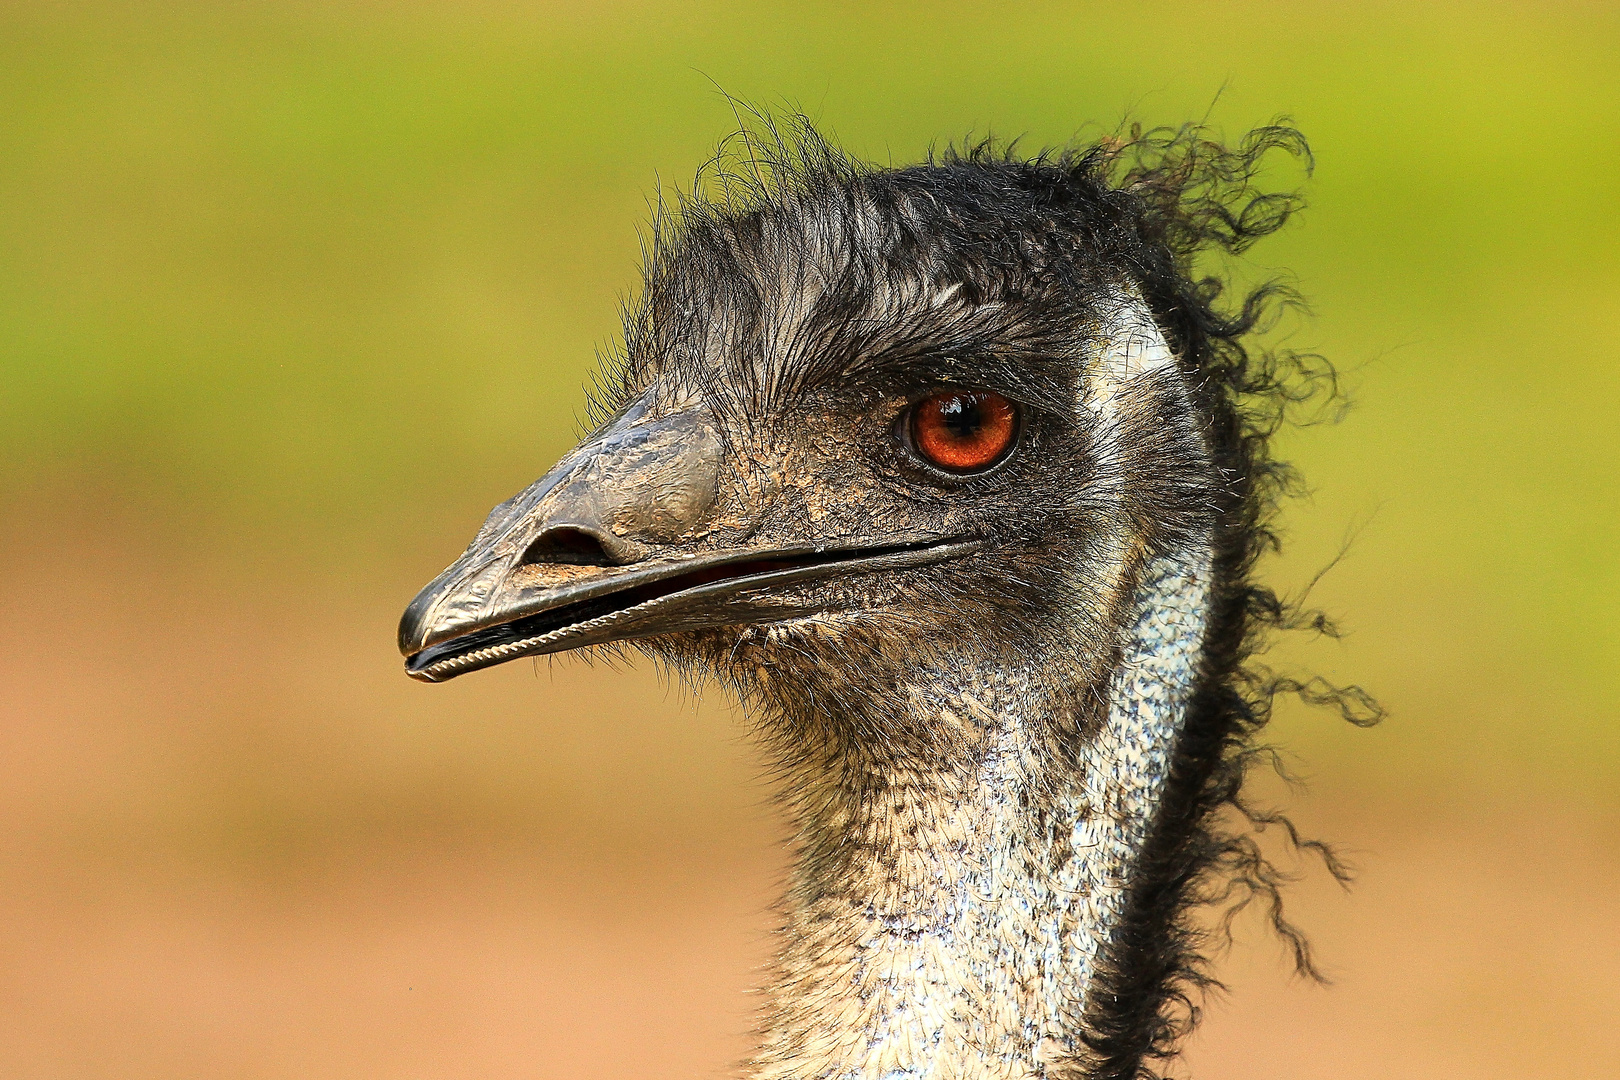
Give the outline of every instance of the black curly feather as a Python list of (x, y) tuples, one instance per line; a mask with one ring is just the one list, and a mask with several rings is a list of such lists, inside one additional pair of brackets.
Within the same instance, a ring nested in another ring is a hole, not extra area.
[[(1277, 675), (1257, 660), (1276, 631), (1308, 628), (1330, 634), (1336, 631), (1323, 614), (1289, 602), (1253, 580), (1258, 560), (1281, 546), (1273, 526), (1281, 499), (1297, 488), (1298, 473), (1271, 454), (1271, 438), (1305, 406), (1338, 396), (1333, 368), (1319, 356), (1250, 347), (1277, 304), (1295, 302), (1293, 291), (1273, 281), (1251, 291), (1234, 307), (1222, 306), (1228, 289), (1219, 277), (1198, 270), (1211, 253), (1240, 254), (1257, 240), (1281, 228), (1304, 204), (1298, 193), (1261, 191), (1255, 182), (1265, 156), (1278, 149), (1311, 161), (1306, 140), (1288, 121), (1278, 121), (1228, 147), (1199, 126), (1141, 131), (1056, 155), (1051, 182), (1078, 185), (1109, 210), (1121, 241), (1136, 248), (1133, 264), (1148, 304), (1193, 382), (1217, 466), (1230, 480), (1216, 538), (1217, 580), (1227, 587), (1213, 598), (1204, 682), (1191, 704), (1164, 805), (1129, 900), (1124, 925), (1108, 956), (1086, 1025), (1088, 1046), (1098, 1055), (1089, 1074), (1099, 1078), (1152, 1077), (1150, 1062), (1170, 1058), (1199, 1015), (1194, 993), (1215, 983), (1208, 962), (1213, 940), (1196, 918), (1200, 907), (1224, 910), (1223, 927), (1255, 897), (1267, 904), (1270, 924), (1290, 948), (1300, 973), (1321, 980), (1304, 934), (1284, 917), (1281, 888), (1289, 878), (1265, 857), (1253, 834), (1280, 825), (1294, 848), (1318, 854), (1332, 877), (1347, 884), (1350, 872), (1325, 843), (1303, 838), (1285, 814), (1252, 806), (1242, 795), (1246, 778), (1255, 765), (1277, 760), (1257, 739), (1279, 694), (1296, 694), (1309, 704), (1334, 707), (1353, 724), (1376, 724), (1382, 710), (1362, 689)], [(983, 146), (958, 157), (983, 161), (995, 151)]]

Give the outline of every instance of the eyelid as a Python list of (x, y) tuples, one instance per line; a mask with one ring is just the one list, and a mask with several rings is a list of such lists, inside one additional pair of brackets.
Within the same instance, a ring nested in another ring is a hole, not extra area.
[(909, 408), (920, 402), (938, 394), (954, 392), (968, 394), (993, 393), (1004, 398), (1021, 410), (1044, 412), (1043, 408), (1019, 392), (997, 384), (942, 379), (924, 382), (908, 380), (891, 391), (893, 396), (904, 400), (903, 408)]

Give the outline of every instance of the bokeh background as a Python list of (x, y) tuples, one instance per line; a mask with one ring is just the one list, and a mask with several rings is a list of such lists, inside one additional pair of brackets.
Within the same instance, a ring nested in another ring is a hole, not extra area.
[(1304, 183), (1312, 208), (1240, 271), (1295, 277), (1315, 308), (1276, 333), (1335, 360), (1358, 404), (1345, 420), (1287, 436), (1312, 492), (1288, 508), (1289, 547), (1268, 578), (1294, 591), (1349, 545), (1313, 594), (1351, 633), (1279, 648), (1278, 664), (1368, 686), (1391, 711), (1373, 731), (1303, 708), (1283, 708), (1274, 728), (1310, 790), (1266, 789), (1308, 828), (1348, 847), (1362, 880), (1347, 896), (1310, 872), (1289, 896), (1336, 985), (1292, 981), (1275, 941), (1246, 921), (1178, 1075), (1222, 1077), (1539, 1077), (1619, 1074), (1620, 604), (1620, 10), (1609, 4), (898, 4), (324, 3), (4, 4), (0, 27), (0, 1075), (35, 1078), (720, 1077), (744, 1050), (755, 970), (769, 952), (780, 835), (740, 719), (717, 695), (661, 685), (649, 671), (518, 663), (437, 688), (405, 680), (392, 642), (396, 617), (415, 590), (461, 549), (488, 508), (543, 472), (573, 440), (592, 356), (615, 338), (652, 192), (687, 180), (736, 122), (719, 89), (772, 107), (801, 107), (861, 156), (904, 163), (949, 140), (992, 131), (1038, 147), (1118, 125), (1204, 118), (1233, 135), (1286, 112), (1305, 129), (1319, 158), (1314, 179), (1278, 165), (1277, 183)]

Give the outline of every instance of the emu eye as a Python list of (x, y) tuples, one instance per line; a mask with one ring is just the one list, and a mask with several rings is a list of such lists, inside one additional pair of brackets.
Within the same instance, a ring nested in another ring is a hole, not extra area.
[(1002, 460), (1011, 448), (1017, 428), (1017, 410), (1011, 401), (993, 391), (952, 391), (937, 393), (911, 406), (909, 423), (912, 444), (927, 461), (943, 470), (959, 473), (982, 471)]

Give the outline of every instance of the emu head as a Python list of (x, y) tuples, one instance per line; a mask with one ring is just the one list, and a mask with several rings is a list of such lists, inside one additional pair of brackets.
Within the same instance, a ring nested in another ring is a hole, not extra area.
[(1144, 242), (1130, 205), (1096, 181), (1091, 160), (1056, 168), (984, 159), (869, 173), (826, 153), (798, 168), (739, 211), (703, 204), (688, 206), (676, 237), (659, 237), (641, 303), (628, 320), (625, 362), (606, 408), (612, 417), (543, 478), (493, 512), (465, 554), (417, 597), (400, 626), (410, 674), (433, 682), (519, 657), (625, 640), (753, 684), (761, 673), (830, 688), (842, 680), (866, 685), (931, 651), (962, 660), (1071, 645), (1070, 661), (1099, 679), (1112, 660), (1125, 590), (1143, 561), (1211, 528), (1225, 482), (1213, 467), (1186, 352), (1160, 325), (1179, 297), (1153, 293), (1170, 254)]
[(410, 675), (435, 682), (519, 657), (624, 644), (721, 677), (753, 704), (784, 784), (800, 857), (788, 901), (789, 934), (750, 1077), (1134, 1076), (1144, 1056), (1174, 1049), (1173, 1005), (1201, 972), (1186, 911), (1207, 871), (1233, 847), (1212, 822), (1241, 780), (1243, 739), (1252, 723), (1239, 665), (1256, 609), (1246, 573), (1263, 542), (1269, 468), (1263, 437), (1238, 407), (1260, 385), (1239, 343), (1256, 312), (1218, 313), (1219, 287), (1191, 276), (1202, 247), (1236, 249), (1283, 223), (1294, 203), (1247, 189), (1260, 154), (1298, 136), (1276, 128), (1227, 153), (1187, 131), (1126, 150), (1119, 142), (1027, 162), (985, 149), (889, 171), (852, 163), (806, 130), (767, 160), (774, 179), (735, 175), (723, 201), (688, 200), (659, 230), (596, 430), (537, 483), (495, 509), (466, 552), (409, 605), (399, 632)]

